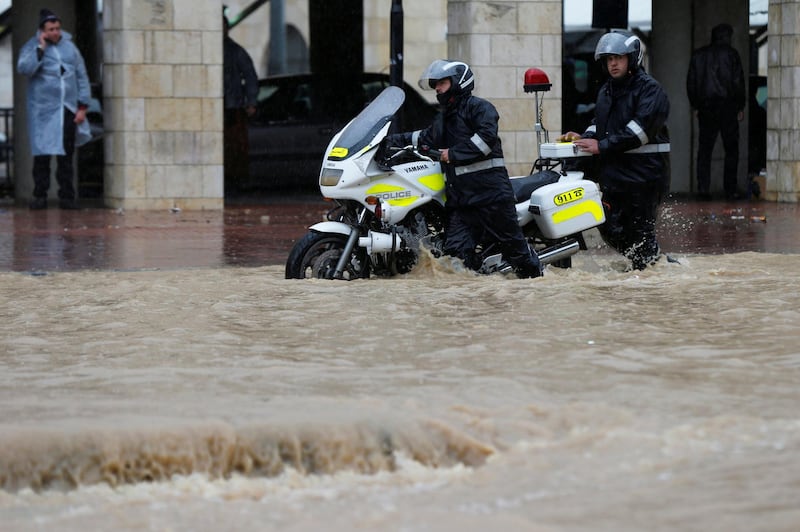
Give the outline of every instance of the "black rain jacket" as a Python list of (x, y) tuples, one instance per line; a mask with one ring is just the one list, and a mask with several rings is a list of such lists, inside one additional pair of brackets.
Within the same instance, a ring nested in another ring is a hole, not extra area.
[(413, 144), (438, 149), (448, 148), (450, 163), (442, 165), (446, 174), (446, 192), (448, 208), (471, 205), (484, 205), (504, 201), (515, 201), (506, 166), (498, 166), (457, 175), (456, 169), (484, 161), (500, 161), (504, 156), (498, 132), (499, 114), (492, 103), (469, 93), (456, 96), (443, 107), (430, 126), (420, 131), (398, 134), (404, 144)]
[(625, 153), (647, 145), (666, 145), (670, 142), (666, 123), (669, 112), (669, 100), (661, 85), (640, 67), (633, 73), (620, 80), (609, 79), (599, 90), (594, 120), (582, 137), (598, 139), (599, 152), (599, 180), (601, 184), (648, 183), (661, 182), (664, 191), (668, 190), (670, 178), (669, 173), (669, 153)]
[(693, 109), (727, 108), (742, 111), (745, 106), (745, 85), (743, 69), (739, 54), (730, 44), (730, 36), (720, 31), (715, 31), (712, 37), (712, 43), (697, 50), (692, 56), (687, 76), (686, 86), (688, 98)]
[(224, 39), (224, 77), (224, 105), (225, 109), (243, 108), (257, 105), (258, 85), (258, 78), (251, 58), (244, 48), (227, 36)]

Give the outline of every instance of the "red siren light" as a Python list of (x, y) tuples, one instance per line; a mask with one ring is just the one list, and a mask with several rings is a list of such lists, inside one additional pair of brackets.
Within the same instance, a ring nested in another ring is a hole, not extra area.
[(525, 72), (524, 79), (524, 92), (549, 91), (552, 85), (546, 73), (540, 69), (536, 68), (530, 68)]

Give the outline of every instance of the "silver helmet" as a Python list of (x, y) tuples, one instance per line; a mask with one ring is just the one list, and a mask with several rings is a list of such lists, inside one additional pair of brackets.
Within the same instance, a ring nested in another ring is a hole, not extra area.
[(628, 57), (629, 66), (629, 70), (633, 71), (641, 67), (644, 53), (643, 46), (640, 39), (635, 35), (618, 32), (611, 32), (603, 35), (598, 42), (595, 50), (594, 59), (598, 60), (609, 55), (624, 55)]
[(433, 89), (437, 81), (446, 78), (450, 78), (451, 82), (451, 90), (453, 94), (468, 93), (474, 89), (474, 76), (468, 64), (459, 61), (441, 60), (435, 60), (424, 71), (419, 80), (419, 86), (424, 90)]

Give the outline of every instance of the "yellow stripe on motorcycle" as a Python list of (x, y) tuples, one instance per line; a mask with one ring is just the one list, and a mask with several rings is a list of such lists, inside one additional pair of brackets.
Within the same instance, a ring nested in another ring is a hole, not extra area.
[(398, 186), (394, 185), (382, 184), (378, 184), (368, 189), (366, 192), (369, 195), (375, 195), (401, 191), (406, 190), (405, 188)]
[(439, 192), (445, 188), (445, 181), (443, 173), (437, 173), (421, 177), (418, 181), (423, 185), (435, 192)]
[(393, 206), (403, 207), (404, 206), (410, 205), (419, 200), (419, 196), (413, 196), (399, 199), (390, 199), (386, 201)]
[(329, 157), (341, 158), (345, 158), (347, 155), (349, 151), (347, 148), (341, 147), (334, 147), (329, 153)]
[(552, 219), (555, 224), (566, 222), (587, 213), (591, 214), (598, 222), (602, 221), (604, 217), (602, 206), (596, 202), (591, 200), (586, 200), (555, 212), (552, 215)]
[(365, 153), (373, 148), (373, 145), (369, 144), (360, 150), (359, 151), (356, 155), (356, 158), (364, 153)]
[(400, 207), (409, 205), (419, 200), (419, 196), (411, 196), (409, 190), (400, 186), (384, 184), (379, 184), (370, 188), (365, 192), (369, 195), (378, 196), (381, 200), (386, 202), (390, 205)]

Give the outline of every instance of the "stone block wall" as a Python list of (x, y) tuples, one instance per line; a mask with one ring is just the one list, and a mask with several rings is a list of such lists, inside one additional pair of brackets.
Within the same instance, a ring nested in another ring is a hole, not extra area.
[(193, 0), (110, 0), (104, 4), (104, 62), (103, 79), (106, 110), (105, 129), (105, 184), (106, 204), (113, 207), (149, 209), (175, 208), (188, 209), (220, 209), (223, 204), (223, 157), (222, 36), (221, 5), (216, 2), (197, 2)]
[[(447, 6), (445, 0), (403, 0), (404, 21), (403, 68), (404, 80), (414, 88), (418, 88), (417, 82), (421, 73), (435, 59), (445, 58), (447, 54)], [(366, 71), (389, 73), (390, 63), (390, 18), (391, 0), (364, 0), (364, 63)], [(419, 92), (431, 102), (436, 101), (432, 91)]]
[(490, 2), (466, 0), (448, 0), (448, 56), (453, 59), (460, 59), (470, 64), (476, 75), (475, 94), (491, 101), (497, 108), (501, 118), (500, 128), (507, 168), (511, 175), (526, 175), (539, 154), (535, 131), (536, 115), (534, 94), (523, 91), (524, 72), (531, 67), (537, 67), (546, 72), (553, 86), (551, 91), (539, 94), (544, 127), (551, 132), (552, 141), (561, 131), (562, 0), (525, 0)]
[(796, 202), (800, 200), (800, 111), (800, 0), (769, 0), (768, 49), (768, 94), (769, 100), (767, 112), (767, 174), (765, 198), (773, 201)]

